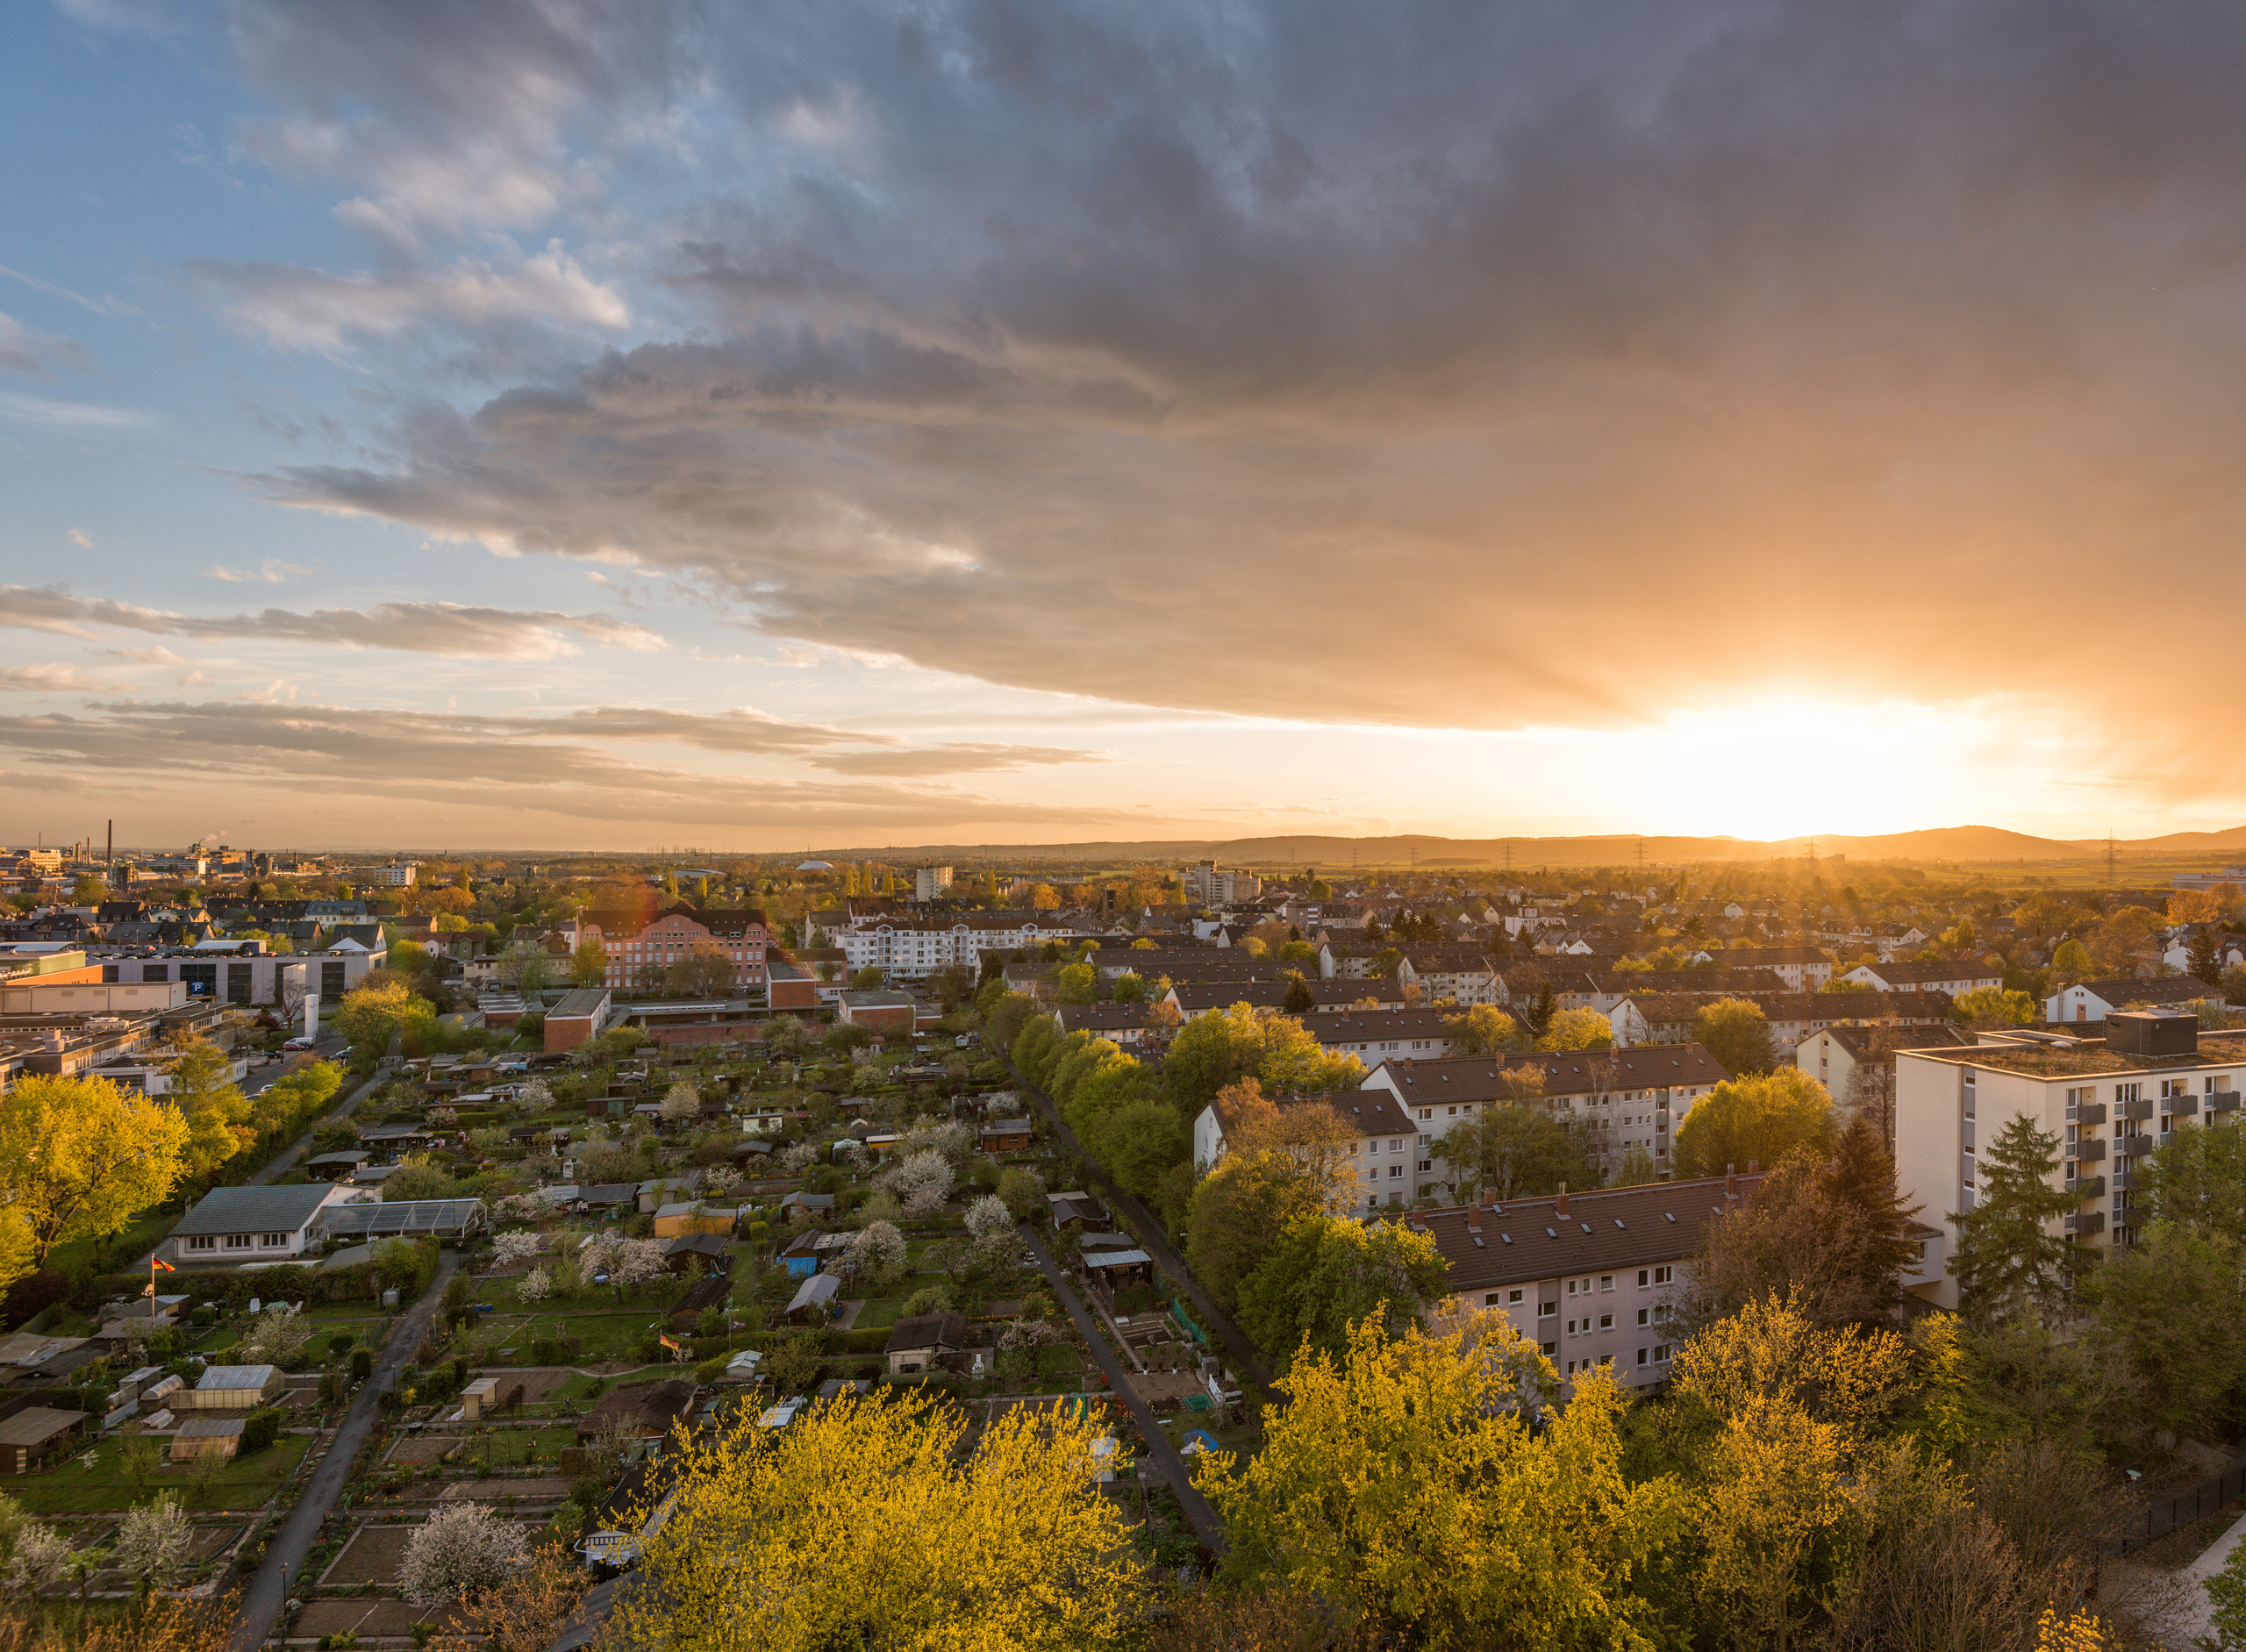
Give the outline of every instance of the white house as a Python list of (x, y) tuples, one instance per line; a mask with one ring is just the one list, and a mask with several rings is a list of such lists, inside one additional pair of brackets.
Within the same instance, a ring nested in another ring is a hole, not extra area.
[(317, 1247), (317, 1222), (325, 1207), (352, 1198), (357, 1191), (347, 1183), (311, 1183), (294, 1185), (219, 1187), (210, 1191), (157, 1246), (158, 1256), (179, 1268), (205, 1268), (300, 1260)]
[(1886, 992), (1942, 991), (1956, 997), (1976, 990), (2002, 987), (2001, 969), (1977, 959), (1920, 962), (1885, 962), (1861, 964), (1845, 973), (1842, 979), (1868, 989)]
[(2051, 1025), (2101, 1024), (2109, 1017), (2130, 1005), (2170, 1005), (2221, 998), (2218, 990), (2186, 974), (2145, 979), (2126, 978), (2082, 982), (2061, 989), (2044, 1001), (2044, 1019)]

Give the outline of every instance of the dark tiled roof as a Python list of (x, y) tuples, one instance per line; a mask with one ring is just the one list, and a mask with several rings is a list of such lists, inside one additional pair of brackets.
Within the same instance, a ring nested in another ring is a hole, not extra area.
[(898, 1321), (885, 1344), (885, 1352), (898, 1352), (927, 1348), (941, 1350), (960, 1348), (964, 1343), (965, 1322), (963, 1316), (956, 1312), (945, 1312)]
[(1394, 1039), (1448, 1037), (1442, 1024), (1458, 1012), (1433, 1009), (1407, 1009), (1395, 1011), (1314, 1012), (1303, 1016), (1303, 1024), (1323, 1045)]
[(2165, 1004), (2193, 1001), (2218, 997), (2214, 990), (2187, 974), (2146, 979), (2128, 978), (2083, 982), (2075, 984), (2110, 1003), (2120, 1005), (2135, 1002)]
[(324, 1182), (278, 1186), (244, 1186), (217, 1188), (206, 1194), (171, 1232), (173, 1236), (292, 1231), (310, 1219), (333, 1191), (333, 1184)]
[[(1407, 1221), (1431, 1234), (1449, 1268), (1448, 1289), (1462, 1293), (1552, 1278), (1682, 1262), (1700, 1251), (1706, 1227), (1726, 1208), (1726, 1179), (1712, 1178), (1569, 1195), (1564, 1217), (1556, 1197), (1527, 1199), (1477, 1209), (1471, 1206), (1412, 1213)], [(1736, 1176), (1735, 1191), (1742, 1205), (1762, 1184), (1759, 1174)]]
[(1724, 1082), (1732, 1076), (1697, 1043), (1642, 1045), (1605, 1051), (1528, 1054), (1384, 1062), (1374, 1074), (1390, 1073), (1406, 1105), (1495, 1100), (1511, 1096), (1506, 1076), (1533, 1065), (1544, 1072), (1542, 1095), (1554, 1096), (1615, 1090), (1708, 1085)]

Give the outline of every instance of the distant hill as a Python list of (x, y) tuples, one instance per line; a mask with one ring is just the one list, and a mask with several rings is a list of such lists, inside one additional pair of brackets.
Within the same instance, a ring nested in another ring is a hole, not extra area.
[[(2054, 840), (1978, 825), (1868, 836), (1822, 835), (1763, 840), (1723, 836), (1612, 835), (1460, 839), (1420, 834), (1364, 838), (1308, 835), (1267, 836), (1221, 840), (1185, 840), (833, 848), (815, 852), (829, 859), (878, 859), (886, 862), (966, 861), (1170, 862), (1210, 857), (1227, 864), (1262, 867), (1305, 865), (1339, 870), (1357, 864), (1466, 868), (1514, 866), (1627, 866), (1642, 858), (1649, 864), (1794, 859), (1842, 855), (1859, 861), (2007, 861), (2093, 858), (2107, 853), (2106, 840)], [(2150, 839), (2118, 840), (2114, 847), (2124, 856), (2210, 855), (2246, 849), (2246, 825), (2217, 832), (2174, 833)]]

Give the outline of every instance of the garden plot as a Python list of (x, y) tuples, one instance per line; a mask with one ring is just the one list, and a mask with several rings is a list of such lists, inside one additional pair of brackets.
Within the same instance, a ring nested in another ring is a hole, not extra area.
[(243, 1529), (238, 1523), (221, 1526), (197, 1526), (193, 1529), (189, 1552), (190, 1562), (199, 1562), (225, 1552), (239, 1539)]
[(496, 1477), (455, 1481), (446, 1485), (440, 1495), (440, 1501), (494, 1504), (509, 1498), (520, 1501), (558, 1501), (568, 1498), (576, 1482), (566, 1477), (546, 1477), (531, 1478)]
[(354, 1634), (361, 1644), (384, 1639), (405, 1643), (418, 1623), (433, 1622), (441, 1632), (466, 1631), (474, 1627), (458, 1605), (453, 1604), (439, 1608), (421, 1608), (395, 1598), (353, 1599), (316, 1599), (307, 1604), (298, 1617), (290, 1636), (292, 1644)]
[(364, 1584), (394, 1584), (398, 1582), (407, 1541), (415, 1527), (409, 1523), (363, 1524), (318, 1581), (323, 1588), (351, 1587)]
[(1127, 1374), (1127, 1380), (1133, 1393), (1151, 1407), (1176, 1407), (1198, 1396), (1206, 1401), (1208, 1395), (1205, 1382), (1195, 1372), (1150, 1371)]
[(424, 1434), (404, 1437), (398, 1440), (383, 1460), (384, 1466), (418, 1468), (440, 1462), (448, 1453), (467, 1443), (469, 1436), (461, 1435)]

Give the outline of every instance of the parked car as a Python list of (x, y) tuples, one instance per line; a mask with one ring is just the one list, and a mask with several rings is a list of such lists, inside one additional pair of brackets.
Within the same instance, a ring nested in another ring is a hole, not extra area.
[(316, 1040), (299, 1037), (284, 1041), (282, 1047), (283, 1051), (306, 1051), (313, 1049), (316, 1045)]

